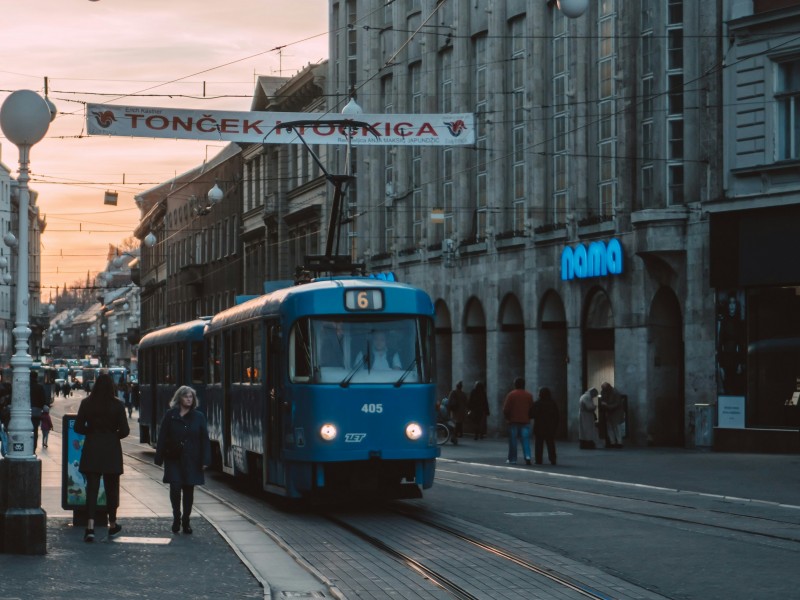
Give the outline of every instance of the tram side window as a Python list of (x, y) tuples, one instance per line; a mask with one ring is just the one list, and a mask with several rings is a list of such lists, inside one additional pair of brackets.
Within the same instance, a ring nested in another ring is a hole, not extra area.
[(289, 341), (289, 373), (290, 379), (294, 382), (310, 382), (311, 365), (309, 342), (309, 319), (300, 319), (292, 328)]
[(241, 330), (242, 358), (242, 381), (248, 383), (252, 381), (253, 370), (252, 359), (252, 325), (248, 325)]
[(202, 342), (193, 342), (191, 345), (191, 378), (192, 384), (202, 384), (204, 379), (203, 369), (204, 365), (203, 346)]
[(252, 362), (251, 381), (254, 383), (263, 383), (262, 364), (262, 337), (263, 325), (259, 323), (254, 325), (251, 332), (252, 336), (252, 346), (253, 350), (252, 355)]
[(244, 377), (246, 382), (253, 383), (258, 383), (258, 366), (254, 361), (253, 346), (256, 342), (253, 333), (255, 329), (253, 325), (247, 325), (242, 331), (242, 365), (244, 368)]
[(148, 359), (149, 355), (149, 350), (139, 350), (138, 355), (138, 366), (139, 382), (149, 382), (150, 377), (149, 370), (149, 363)]
[(178, 359), (175, 373), (176, 377), (175, 381), (181, 383), (186, 382), (186, 346), (182, 344), (178, 346)]
[(220, 362), (221, 340), (220, 335), (218, 334), (210, 338), (208, 348), (208, 367), (207, 369), (208, 383), (221, 383), (220, 372)]
[(166, 358), (166, 348), (156, 348), (156, 382), (160, 384), (168, 382), (168, 366)]
[(232, 365), (231, 378), (232, 383), (241, 383), (243, 378), (242, 353), (242, 333), (240, 329), (233, 329), (230, 336), (231, 342)]

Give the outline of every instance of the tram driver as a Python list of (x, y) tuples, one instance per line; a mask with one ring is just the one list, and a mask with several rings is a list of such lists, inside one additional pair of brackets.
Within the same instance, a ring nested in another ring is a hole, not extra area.
[[(367, 364), (369, 370), (378, 370), (401, 369), (402, 367), (399, 355), (397, 352), (392, 353), (388, 350), (386, 332), (382, 330), (377, 330), (372, 333), (369, 351), (369, 360)], [(360, 362), (363, 358), (363, 354), (360, 352), (355, 362)]]

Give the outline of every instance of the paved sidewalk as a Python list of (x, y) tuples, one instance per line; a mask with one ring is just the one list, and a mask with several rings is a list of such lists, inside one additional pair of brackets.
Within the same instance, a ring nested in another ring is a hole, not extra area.
[(72, 526), (73, 512), (61, 509), (62, 465), (61, 434), (52, 431), (47, 449), (38, 449), (42, 467), (42, 507), (47, 514), (47, 552), (45, 556), (0, 555), (0, 600), (65, 600), (93, 598), (197, 598), (206, 599), (294, 597), (332, 597), (315, 595), (326, 589), (313, 575), (290, 556), (264, 531), (255, 526), (228, 506), (204, 492), (202, 486), (196, 489), (191, 535), (171, 533), (172, 513), (166, 485), (151, 478), (136, 461), (125, 457), (125, 472), (121, 479), (119, 523), (124, 529), (116, 538), (108, 539), (106, 527), (96, 527), (96, 541), (90, 544), (83, 541), (84, 527)]

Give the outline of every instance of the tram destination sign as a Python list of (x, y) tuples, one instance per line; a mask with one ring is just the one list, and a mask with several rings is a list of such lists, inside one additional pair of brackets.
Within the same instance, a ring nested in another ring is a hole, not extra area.
[[(86, 112), (87, 134), (93, 135), (203, 140), (271, 144), (298, 144), (302, 143), (294, 131), (295, 127), (310, 145), (345, 145), (349, 140), (352, 145), (418, 145), (439, 146), (470, 145), (475, 143), (474, 117), (473, 113), (442, 114), (357, 114), (357, 122), (370, 126), (347, 127), (341, 115), (330, 113), (286, 113), (266, 111), (241, 112), (237, 111), (202, 110), (98, 104), (88, 104)], [(284, 123), (303, 122), (302, 126), (287, 127)]]

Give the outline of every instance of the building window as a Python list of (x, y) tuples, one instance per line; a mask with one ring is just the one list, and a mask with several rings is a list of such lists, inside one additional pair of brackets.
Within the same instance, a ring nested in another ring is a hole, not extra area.
[(510, 23), (511, 50), (510, 72), (511, 92), (511, 111), (512, 171), (511, 176), (513, 195), (512, 218), (509, 224), (512, 230), (522, 230), (524, 226), (526, 199), (526, 183), (527, 163), (525, 154), (526, 146), (526, 115), (525, 111), (526, 79), (528, 75), (525, 44), (527, 38), (525, 34), (525, 26), (526, 22), (524, 18), (517, 18)]
[[(409, 246), (415, 246), (423, 238), (423, 216), (422, 167), (422, 149), (417, 146), (411, 148), (411, 187), (412, 191), (411, 200), (412, 204), (410, 213), (411, 227), (411, 237)], [(410, 67), (410, 105), (412, 114), (420, 114), (422, 110), (422, 101), (423, 95), (422, 86), (421, 63), (417, 62)]]
[(488, 87), (487, 82), (488, 73), (487, 56), (487, 39), (485, 35), (474, 38), (474, 62), (475, 76), (473, 82), (473, 90), (475, 101), (476, 128), (475, 171), (476, 175), (475, 184), (475, 205), (477, 214), (475, 235), (479, 238), (485, 237), (486, 215), (488, 208), (487, 138)]
[(598, 168), (599, 216), (612, 217), (615, 204), (616, 177), (615, 168), (616, 141), (615, 120), (615, 94), (614, 75), (616, 68), (616, 40), (615, 23), (616, 17), (614, 0), (602, 0), (599, 5), (597, 50), (598, 66), (597, 96), (600, 101), (598, 106), (599, 114), (597, 134), (598, 149), (597, 170)]
[(669, 205), (684, 203), (684, 122), (684, 76), (683, 67), (684, 63), (683, 52), (683, 0), (668, 0), (666, 19), (667, 23), (667, 144), (666, 152), (667, 158), (667, 201)]
[[(452, 237), (454, 230), (454, 193), (453, 170), (453, 148), (445, 148), (442, 154), (443, 167), (442, 172), (443, 187), (442, 190), (442, 205), (444, 221), (443, 232), (443, 237), (448, 239)], [(441, 241), (442, 237), (437, 235), (435, 242)]]
[(568, 122), (569, 74), (568, 70), (569, 58), (569, 51), (567, 33), (567, 17), (559, 10), (551, 10), (553, 37), (552, 47), (553, 119), (552, 150), (553, 154), (552, 167), (552, 209), (547, 218), (553, 223), (565, 223), (568, 197), (567, 182), (568, 154)]
[(778, 107), (778, 134), (779, 146), (778, 159), (800, 159), (800, 60), (792, 61), (778, 64), (778, 81), (776, 95), (776, 99)]
[(353, 89), (357, 84), (357, 53), (358, 47), (357, 40), (358, 30), (357, 23), (356, 0), (349, 0), (347, 4), (347, 17), (348, 21), (347, 38), (347, 45), (348, 83), (348, 87)]

